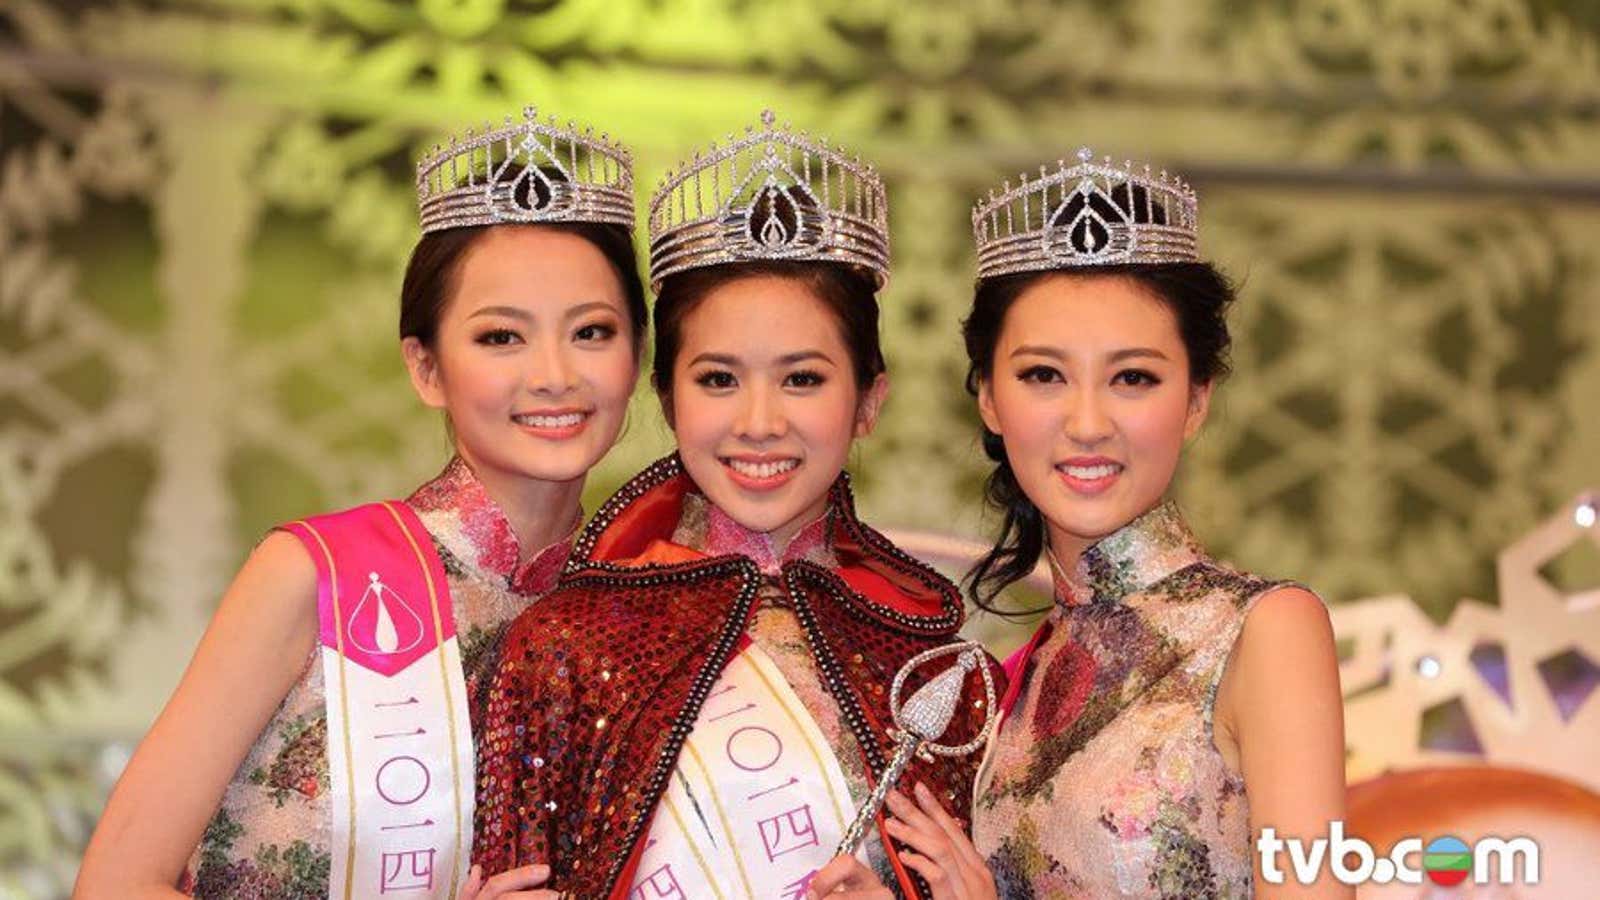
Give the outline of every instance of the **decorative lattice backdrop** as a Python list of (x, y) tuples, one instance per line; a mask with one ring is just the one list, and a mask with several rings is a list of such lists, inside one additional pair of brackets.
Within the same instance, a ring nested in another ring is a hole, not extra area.
[[(1495, 552), (1600, 476), (1600, 163), (1600, 14), (1550, 0), (1321, 0), (1314, 2), (999, 0), (961, 3), (555, 0), (0, 0), (0, 809), (0, 891), (57, 892), (125, 751), (171, 689), (225, 582), (263, 528), (294, 515), (405, 491), (443, 463), (444, 433), (406, 388), (393, 336), (399, 268), (415, 236), (410, 160), (446, 130), (516, 110), (526, 100), (606, 126), (636, 149), (645, 186), (683, 153), (751, 120), (766, 105), (871, 157), (890, 181), (896, 275), (883, 304), (895, 388), (883, 427), (857, 458), (865, 512), (882, 524), (982, 535), (976, 492), (983, 472), (955, 327), (970, 295), (969, 201), (999, 179), (1085, 144), (1185, 170), (1202, 193), (1204, 250), (1244, 283), (1235, 324), (1238, 372), (1183, 471), (1180, 490), (1201, 532), (1219, 553), (1251, 569), (1303, 578), (1335, 600), (1403, 592), (1438, 621), (1464, 596), (1495, 598)], [(650, 397), (639, 397), (628, 436), (591, 480), (590, 504), (669, 444)], [(1556, 558), (1546, 575), (1565, 584), (1600, 581), (1600, 553)]]

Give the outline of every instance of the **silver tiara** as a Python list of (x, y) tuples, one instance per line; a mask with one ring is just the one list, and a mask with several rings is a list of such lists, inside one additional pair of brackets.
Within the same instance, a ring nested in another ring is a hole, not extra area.
[(1148, 165), (1137, 172), (1131, 160), (1115, 167), (1108, 156), (1096, 164), (1088, 147), (1078, 150), (1079, 163), (1070, 167), (1061, 159), (1053, 172), (1042, 165), (1034, 181), (1025, 172), (1016, 188), (1009, 182), (975, 206), (972, 217), (980, 278), (1029, 271), (1133, 263), (1199, 262), (1197, 239), (1197, 196), (1188, 184), (1164, 171), (1154, 175)]
[(445, 145), (437, 145), (418, 165), (416, 181), (423, 234), (458, 227), (507, 223), (586, 222), (618, 224), (631, 230), (635, 222), (631, 154), (606, 134), (596, 137), (590, 128), (580, 133), (574, 122), (558, 127), (554, 117), (540, 123), (533, 106), (527, 106), (520, 122), (507, 115), (503, 126), (495, 129), (487, 122), (481, 134), (470, 130)]
[(762, 113), (762, 129), (747, 128), (744, 136), (710, 148), (667, 175), (650, 200), (649, 219), (651, 281), (656, 289), (667, 276), (694, 268), (747, 261), (800, 260), (854, 264), (870, 272), (880, 289), (889, 277), (889, 249), (886, 196), (882, 182), (871, 166), (784, 126), (777, 127), (772, 111)]

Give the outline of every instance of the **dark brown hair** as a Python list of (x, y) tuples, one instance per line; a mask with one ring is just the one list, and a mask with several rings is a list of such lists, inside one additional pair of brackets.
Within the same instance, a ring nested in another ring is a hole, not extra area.
[[(490, 228), (527, 226), (494, 225), (453, 228), (424, 235), (413, 249), (402, 283), (399, 328), (400, 338), (415, 337), (426, 346), (433, 347), (444, 310), (455, 292), (462, 262), (469, 251)], [(643, 287), (630, 233), (619, 225), (600, 223), (542, 223), (536, 226), (579, 236), (594, 245), (608, 261), (622, 288), (632, 332), (633, 347), (636, 357), (642, 348), (648, 321)]]
[(673, 368), (681, 346), (684, 323), (696, 307), (718, 287), (746, 278), (773, 277), (791, 280), (803, 285), (826, 306), (839, 324), (858, 388), (865, 391), (886, 368), (879, 337), (879, 310), (871, 277), (856, 269), (842, 264), (796, 261), (759, 261), (692, 269), (669, 276), (661, 284), (653, 314), (655, 333), (652, 380), (665, 408), (670, 411), (673, 386)]
[[(1190, 385), (1207, 385), (1226, 377), (1230, 370), (1228, 352), (1231, 341), (1224, 315), (1234, 299), (1234, 289), (1227, 279), (1207, 262), (1118, 265), (1022, 273), (980, 280), (969, 316), (963, 321), (963, 337), (969, 361), (966, 383), (968, 392), (976, 396), (982, 383), (993, 377), (994, 353), (1007, 313), (1021, 295), (1039, 282), (1053, 278), (1123, 277), (1133, 282), (1172, 311), (1188, 358)], [(985, 501), (1005, 517), (993, 548), (966, 574), (963, 585), (976, 606), (1005, 616), (1018, 613), (997, 608), (993, 601), (1008, 585), (1029, 575), (1042, 555), (1047, 536), (1042, 515), (1021, 488), (1008, 461), (1002, 437), (984, 427), (982, 437), (984, 452), (996, 464), (985, 484)]]

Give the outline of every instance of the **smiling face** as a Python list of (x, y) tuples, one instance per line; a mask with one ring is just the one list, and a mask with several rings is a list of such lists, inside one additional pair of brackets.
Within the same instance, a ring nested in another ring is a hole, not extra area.
[(1006, 313), (994, 353), (992, 370), (979, 388), (980, 413), (987, 428), (1003, 437), (1007, 456), (1020, 487), (1045, 517), (1052, 549), (1066, 563), (1090, 544), (1117, 530), (1158, 503), (1169, 487), (1185, 441), (1198, 431), (1207, 414), (1211, 385), (1191, 385), (1188, 356), (1171, 309), (1132, 281), (1119, 277), (1058, 275), (1039, 280), (1022, 292)]
[(535, 226), (496, 226), (479, 237), (461, 260), (452, 292), (441, 313), (432, 347), (410, 336), (402, 344), (415, 389), (427, 405), (447, 410), (459, 452), (486, 484), (520, 478), (563, 483), (581, 480), (615, 442), (638, 373), (624, 291), (608, 260), (593, 243), (577, 235)]
[(673, 369), (669, 414), (685, 469), (706, 497), (742, 526), (769, 535), (778, 547), (826, 509), (828, 491), (844, 466), (853, 438), (870, 433), (888, 386), (881, 374), (866, 391), (859, 390), (838, 320), (803, 284), (788, 278), (760, 276), (724, 282), (710, 291), (687, 313)]

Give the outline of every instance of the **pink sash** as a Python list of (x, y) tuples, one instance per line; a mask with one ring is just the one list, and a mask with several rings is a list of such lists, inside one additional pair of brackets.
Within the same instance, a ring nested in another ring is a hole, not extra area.
[(392, 500), (283, 525), (306, 546), (317, 566), (320, 649), (325, 677), (332, 828), (329, 898), (396, 896), (453, 898), (468, 866), (473, 812), (473, 749), (464, 682), (448, 583), (428, 532), (408, 505)]
[(1000, 703), (1000, 713), (1002, 717), (1009, 713), (1020, 695), (1027, 663), (1035, 649), (1049, 633), (1051, 625), (1047, 622), (1040, 625), (1026, 643), (1015, 651), (1001, 664), (1007, 678), (1007, 690)]

